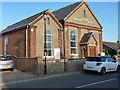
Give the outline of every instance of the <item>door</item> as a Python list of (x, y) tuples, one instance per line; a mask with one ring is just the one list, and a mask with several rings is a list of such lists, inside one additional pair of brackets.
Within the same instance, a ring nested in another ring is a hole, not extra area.
[(87, 50), (85, 46), (83, 46), (81, 50), (82, 58), (87, 56), (86, 53), (87, 55), (86, 50)]
[(116, 70), (117, 66), (117, 63), (112, 61), (116, 61), (114, 59), (110, 58), (108, 58), (108, 65), (107, 66), (109, 71), (113, 71)]
[(94, 46), (89, 46), (89, 50), (90, 56), (96, 56), (96, 47)]
[(56, 59), (60, 59), (60, 48), (55, 48), (54, 51), (54, 58)]

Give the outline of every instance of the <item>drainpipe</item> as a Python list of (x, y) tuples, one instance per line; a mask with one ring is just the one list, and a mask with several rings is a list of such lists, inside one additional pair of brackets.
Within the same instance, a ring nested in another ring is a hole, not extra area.
[(27, 24), (26, 33), (26, 38), (25, 36), (26, 40), (25, 38), (26, 44), (26, 57), (28, 57), (28, 28), (29, 26)]

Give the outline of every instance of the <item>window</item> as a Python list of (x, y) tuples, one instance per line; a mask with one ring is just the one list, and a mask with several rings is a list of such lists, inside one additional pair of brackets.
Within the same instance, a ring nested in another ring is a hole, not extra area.
[(6, 36), (5, 39), (5, 55), (9, 54), (8, 53), (8, 36)]
[(0, 56), (0, 61), (5, 61), (12, 60), (12, 57), (10, 56)]
[(47, 20), (47, 25), (50, 25), (50, 18), (48, 16), (47, 18), (46, 22)]
[(108, 62), (116, 61), (114, 59), (110, 58), (108, 58)]
[[(46, 56), (51, 56), (52, 54), (52, 36), (51, 32), (47, 30), (46, 33)], [(44, 33), (44, 49), (45, 47), (45, 31)], [(44, 51), (45, 53), (45, 50)], [(45, 57), (45, 54), (44, 55)]]
[(75, 31), (71, 31), (70, 34), (70, 42), (71, 54), (76, 54), (76, 35)]
[(101, 58), (101, 62), (106, 62), (106, 59), (108, 58)]
[(84, 10), (84, 17), (86, 17), (86, 10)]

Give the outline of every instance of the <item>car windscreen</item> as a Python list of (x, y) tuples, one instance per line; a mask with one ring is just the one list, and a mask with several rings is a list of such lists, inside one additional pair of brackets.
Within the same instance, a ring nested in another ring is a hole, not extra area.
[(4, 61), (11, 60), (13, 58), (10, 56), (0, 56), (0, 61)]
[(100, 62), (102, 60), (98, 57), (86, 57), (86, 61), (93, 61)]

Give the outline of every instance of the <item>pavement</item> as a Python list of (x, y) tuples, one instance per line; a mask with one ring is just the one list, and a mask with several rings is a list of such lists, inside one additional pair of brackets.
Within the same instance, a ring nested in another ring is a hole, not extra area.
[[(3, 88), (118, 88), (118, 87), (120, 83), (119, 84), (120, 79), (119, 78), (119, 74), (115, 72), (107, 73), (106, 75), (102, 76), (95, 72), (91, 72), (85, 73), (83, 71), (79, 70), (78, 71), (64, 72), (56, 74), (51, 74), (42, 76), (38, 75), (37, 76), (29, 73), (17, 71), (15, 71), (12, 73), (18, 72), (18, 74), (16, 74), (15, 79), (12, 75), (13, 79), (12, 78), (8, 80), (7, 79), (9, 78), (5, 79), (5, 76), (4, 76), (3, 81), (4, 82), (0, 84)], [(10, 74), (5, 72), (4, 75), (5, 75)]]
[(0, 72), (0, 73), (2, 77), (2, 81), (5, 82), (9, 82), (23, 79), (34, 78), (35, 76), (35, 75), (25, 72), (20, 71), (15, 69), (14, 71), (5, 70)]

